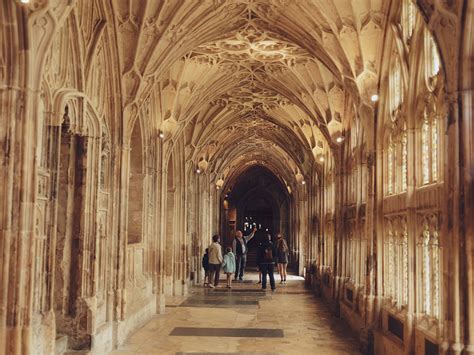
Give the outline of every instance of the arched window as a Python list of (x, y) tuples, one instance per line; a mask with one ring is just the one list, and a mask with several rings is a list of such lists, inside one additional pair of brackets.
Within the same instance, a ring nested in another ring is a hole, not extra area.
[(401, 25), (402, 27), (404, 40), (406, 44), (410, 45), (411, 36), (412, 38), (415, 22), (416, 8), (412, 1), (413, 0), (404, 0), (403, 4)]
[(401, 175), (402, 173), (401, 180), (401, 188), (402, 192), (406, 192), (407, 190), (407, 177), (408, 171), (407, 167), (408, 161), (408, 140), (406, 128), (406, 124), (404, 124), (402, 136), (402, 149), (401, 153), (402, 161)]
[(423, 185), (436, 182), (438, 179), (438, 125), (436, 112), (430, 112), (426, 106), (423, 115), (423, 120), (421, 126), (421, 142), (422, 176), (422, 181)]
[(402, 288), (401, 305), (408, 305), (408, 230), (406, 220), (407, 219), (403, 219), (402, 222), (402, 236), (401, 234), (402, 250)]
[(401, 215), (396, 217), (391, 217), (386, 219), (385, 246), (385, 253), (384, 257), (385, 261), (384, 280), (384, 295), (389, 300), (391, 305), (400, 308), (407, 305), (408, 299), (408, 233), (407, 229), (406, 218)]
[(439, 260), (440, 251), (439, 240), (438, 222), (436, 216), (428, 216), (423, 219), (423, 224), (420, 242), (420, 250), (422, 277), (422, 285), (423, 289), (422, 296), (422, 308), (424, 313), (429, 316), (436, 318), (439, 316), (439, 285), (440, 281), (439, 276), (440, 269)]
[(402, 63), (397, 53), (394, 53), (394, 59), (391, 64), (389, 76), (389, 112), (390, 120), (387, 120), (387, 126), (390, 131), (390, 138), (387, 150), (387, 164), (386, 166), (388, 179), (387, 184), (387, 189), (386, 193), (389, 195), (399, 193), (406, 192), (407, 188), (407, 171), (408, 157), (407, 142), (406, 123), (401, 113), (404, 99), (404, 86), (402, 74)]
[(395, 258), (394, 248), (395, 250), (394, 239), (394, 234), (392, 221), (388, 221), (387, 226), (386, 243), (385, 241), (386, 249), (386, 253), (385, 257), (386, 263), (386, 286), (385, 295), (393, 299), (394, 293), (394, 272), (395, 266), (394, 262)]
[(387, 156), (387, 194), (390, 195), (394, 193), (395, 191), (395, 168), (394, 170), (395, 164), (395, 145), (393, 141), (392, 142), (392, 138), (390, 135)]
[(392, 121), (396, 121), (402, 102), (403, 104), (403, 88), (401, 66), (400, 61), (398, 55), (394, 61), (392, 65), (389, 78), (390, 92), (390, 110), (392, 117)]
[[(441, 64), (439, 55), (437, 47), (434, 39), (432, 35), (426, 30), (425, 41), (425, 52), (426, 54), (425, 59), (426, 67), (425, 65), (426, 71), (426, 75), (429, 80), (433, 80), (440, 72)], [(430, 84), (434, 84), (431, 81)]]

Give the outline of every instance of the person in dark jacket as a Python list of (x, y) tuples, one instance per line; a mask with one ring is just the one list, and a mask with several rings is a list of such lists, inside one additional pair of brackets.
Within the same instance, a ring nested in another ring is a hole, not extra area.
[(277, 254), (276, 249), (274, 245), (271, 240), (271, 235), (267, 233), (265, 239), (259, 247), (257, 253), (257, 263), (262, 274), (262, 289), (266, 289), (267, 277), (268, 273), (270, 280), (270, 285), (273, 292), (276, 289), (274, 275), (274, 265), (277, 258)]
[(208, 248), (206, 248), (205, 253), (203, 256), (202, 261), (202, 266), (205, 272), (204, 279), (204, 287), (208, 286), (209, 282), (209, 259)]
[(243, 280), (244, 271), (246, 266), (246, 260), (248, 249), (247, 244), (254, 236), (257, 229), (253, 228), (252, 232), (247, 236), (243, 236), (243, 234), (240, 230), (236, 232), (235, 238), (232, 245), (233, 252), (236, 257), (236, 263), (235, 280), (240, 279), (238, 280)]

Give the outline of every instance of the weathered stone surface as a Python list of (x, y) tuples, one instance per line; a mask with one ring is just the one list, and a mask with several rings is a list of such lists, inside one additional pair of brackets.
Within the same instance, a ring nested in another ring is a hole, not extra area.
[[(2, 0), (0, 12), (0, 354), (103, 353), (113, 350), (157, 313), (166, 314), (169, 302), (189, 294), (192, 285), (203, 282), (201, 257), (213, 234), (220, 234), (226, 247), (251, 213), (260, 212), (259, 234), (283, 232), (290, 247), (290, 266), (306, 278), (306, 285), (326, 299), (328, 308), (346, 320), (359, 334), (363, 350), (379, 353), (420, 354), (438, 348), (440, 353), (474, 354), (474, 196), (472, 24), (473, 1), (349, 0), (186, 0), (91, 0), (86, 1)], [(256, 254), (249, 253), (250, 265)]]

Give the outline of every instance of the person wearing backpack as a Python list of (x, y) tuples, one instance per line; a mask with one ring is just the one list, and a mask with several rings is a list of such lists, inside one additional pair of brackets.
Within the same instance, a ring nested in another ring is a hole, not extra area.
[(202, 262), (202, 266), (205, 272), (204, 279), (204, 287), (208, 286), (209, 282), (209, 250), (207, 247), (205, 250), (205, 254), (203, 255)]
[(259, 247), (257, 253), (257, 263), (262, 274), (262, 289), (266, 290), (267, 276), (268, 273), (270, 280), (270, 284), (272, 291), (276, 290), (274, 275), (274, 265), (276, 261), (277, 256), (276, 249), (274, 245), (271, 240), (271, 235), (267, 233), (265, 239)]

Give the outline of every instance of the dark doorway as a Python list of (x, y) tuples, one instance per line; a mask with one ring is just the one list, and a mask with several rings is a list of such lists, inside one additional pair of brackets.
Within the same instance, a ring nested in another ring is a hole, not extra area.
[(248, 235), (254, 227), (258, 229), (255, 236), (248, 245), (247, 265), (249, 269), (256, 268), (256, 252), (259, 244), (267, 233), (271, 234), (274, 239), (277, 232), (287, 236), (290, 232), (289, 227), (289, 195), (285, 186), (279, 178), (267, 168), (260, 166), (254, 166), (247, 169), (224, 187), (224, 191), (221, 211), (222, 231), (224, 246), (230, 246), (237, 230), (241, 230), (244, 235)]

